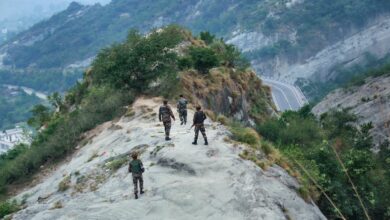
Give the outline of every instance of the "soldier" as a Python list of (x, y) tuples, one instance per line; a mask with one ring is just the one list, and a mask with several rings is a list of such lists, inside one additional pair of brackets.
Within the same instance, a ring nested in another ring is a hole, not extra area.
[(184, 98), (183, 94), (182, 96), (181, 94), (177, 104), (177, 110), (179, 114), (180, 122), (181, 120), (181, 125), (186, 124), (187, 120), (187, 107), (188, 101)]
[(143, 187), (143, 178), (142, 173), (144, 172), (144, 168), (141, 160), (138, 159), (138, 155), (135, 151), (131, 156), (133, 160), (129, 163), (129, 167), (128, 169), (129, 173), (132, 173), (134, 188), (135, 199), (138, 199), (138, 184), (139, 182), (140, 194), (144, 194)]
[(191, 144), (197, 145), (197, 141), (199, 133), (199, 130), (202, 134), (205, 142), (205, 145), (208, 145), (208, 142), (204, 125), (204, 120), (207, 118), (204, 112), (202, 111), (200, 106), (197, 106), (196, 109), (197, 110), (194, 115), (193, 121), (193, 125), (191, 126), (195, 126), (195, 135), (194, 142)]
[(168, 136), (170, 136), (171, 122), (171, 117), (174, 121), (175, 119), (175, 118), (172, 111), (170, 106), (168, 105), (168, 101), (166, 100), (164, 100), (162, 105), (159, 110), (159, 118), (160, 122), (162, 121), (164, 125), (166, 138), (164, 139), (167, 140), (167, 141), (172, 139)]

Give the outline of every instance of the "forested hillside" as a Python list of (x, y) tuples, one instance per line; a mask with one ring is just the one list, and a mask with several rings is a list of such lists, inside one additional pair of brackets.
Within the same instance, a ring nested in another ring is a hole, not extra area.
[[(95, 55), (99, 49), (113, 43), (124, 39), (128, 29), (134, 27), (146, 32), (152, 28), (174, 23), (184, 25), (197, 33), (201, 30), (207, 30), (227, 39), (232, 39), (238, 45), (244, 45), (254, 43), (251, 48), (242, 47), (248, 52), (248, 57), (254, 60), (270, 59), (280, 55), (289, 57), (289, 61), (302, 60), (311, 56), (328, 45), (338, 41), (363, 28), (374, 19), (386, 14), (390, 11), (390, 2), (383, 0), (364, 0), (357, 3), (351, 0), (325, 1), (258, 1), (248, 0), (240, 1), (234, 0), (214, 1), (171, 1), (161, 0), (155, 1), (115, 0), (106, 6), (82, 6), (73, 2), (66, 11), (62, 12), (22, 33), (3, 46), (0, 51), (7, 54), (2, 63), (20, 68), (31, 66), (42, 68), (63, 67), (83, 61)], [(234, 38), (247, 33), (257, 33), (264, 42), (241, 42)]]

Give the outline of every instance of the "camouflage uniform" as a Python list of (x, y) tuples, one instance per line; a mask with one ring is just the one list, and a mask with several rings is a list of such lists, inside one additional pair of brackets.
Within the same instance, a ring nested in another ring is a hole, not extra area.
[(134, 193), (137, 199), (138, 195), (138, 182), (141, 194), (143, 193), (143, 178), (142, 173), (144, 172), (144, 168), (142, 163), (141, 160), (137, 159), (136, 160), (132, 160), (129, 164), (129, 166), (128, 171), (132, 173), (133, 182), (134, 186)]
[(177, 107), (181, 124), (186, 124), (187, 122), (187, 107), (188, 101), (184, 98), (180, 98), (177, 104)]
[(208, 145), (208, 142), (204, 125), (204, 120), (207, 118), (204, 112), (202, 111), (196, 111), (194, 115), (193, 124), (195, 128), (195, 136), (193, 144), (197, 144), (198, 134), (199, 136), (199, 131), (200, 131), (204, 139), (206, 145)]
[(164, 105), (160, 107), (159, 112), (159, 120), (163, 122), (165, 130), (166, 139), (168, 140), (170, 135), (171, 123), (171, 118), (175, 119), (175, 118), (171, 109), (168, 105)]

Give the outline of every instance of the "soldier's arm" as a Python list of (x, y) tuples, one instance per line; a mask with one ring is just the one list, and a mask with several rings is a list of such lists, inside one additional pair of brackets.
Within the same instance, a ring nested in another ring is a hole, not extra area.
[(163, 120), (162, 119), (162, 111), (160, 106), (159, 113), (159, 121)]
[(196, 111), (193, 117), (193, 125), (195, 125), (197, 112)]
[(142, 161), (140, 159), (140, 165), (142, 173), (143, 172), (145, 171)]
[(128, 172), (131, 173), (132, 168), (131, 163), (129, 163)]

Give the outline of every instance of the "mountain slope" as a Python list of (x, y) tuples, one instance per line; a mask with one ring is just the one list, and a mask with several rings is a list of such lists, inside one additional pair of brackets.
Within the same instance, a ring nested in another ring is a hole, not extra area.
[(82, 67), (88, 65), (91, 57), (101, 48), (124, 39), (129, 28), (136, 28), (146, 32), (152, 28), (174, 23), (186, 26), (195, 32), (209, 30), (237, 45), (250, 57), (258, 73), (288, 80), (293, 83), (299, 78), (308, 78), (309, 82), (321, 79), (330, 80), (335, 73), (335, 68), (340, 69), (347, 68), (357, 62), (366, 60), (365, 54), (370, 53), (377, 59), (387, 55), (387, 46), (390, 42), (388, 29), (390, 5), (388, 1), (382, 0), (375, 1), (363, 0), (358, 3), (348, 0), (329, 1), (325, 0), (315, 1), (263, 1), (243, 0), (205, 1), (201, 0), (181, 1), (171, 1), (161, 0), (155, 1), (115, 0), (105, 6), (82, 6), (74, 3), (65, 11), (17, 36), (0, 48), (0, 52), (3, 56), (2, 65), (23, 68), (29, 67), (48, 68)]
[[(94, 219), (98, 218), (111, 219), (139, 218), (144, 219), (286, 219), (325, 219), (317, 207), (304, 201), (297, 193), (298, 183), (278, 166), (274, 165), (267, 170), (263, 170), (251, 162), (241, 159), (238, 155), (246, 146), (242, 144), (226, 142), (230, 134), (225, 127), (209, 120), (206, 127), (211, 146), (191, 145), (193, 133), (188, 131), (189, 126), (173, 125), (173, 140), (169, 142), (163, 140), (163, 128), (157, 119), (156, 113), (162, 99), (138, 99), (131, 108), (131, 116), (108, 122), (89, 132), (84, 142), (88, 143), (84, 146), (79, 145), (77, 150), (69, 160), (42, 179), (38, 185), (19, 194), (18, 199), (25, 199), (27, 207), (14, 215), (12, 219)], [(135, 150), (143, 152), (141, 157), (146, 167), (144, 177), (146, 192), (138, 201), (133, 199), (131, 177), (127, 172), (126, 160), (130, 152)], [(58, 187), (70, 175), (69, 188), (61, 192)], [(112, 164), (122, 160), (121, 164), (114, 169)], [(194, 113), (191, 109), (189, 113), (190, 118)]]
[(379, 77), (369, 78), (361, 85), (357, 85), (346, 89), (344, 88), (335, 90), (328, 95), (312, 109), (314, 114), (319, 115), (333, 109), (347, 109), (351, 112), (359, 116), (358, 123), (361, 124), (372, 122), (373, 126), (372, 134), (377, 145), (378, 144), (382, 143), (386, 140), (390, 140), (390, 76), (381, 76)]

